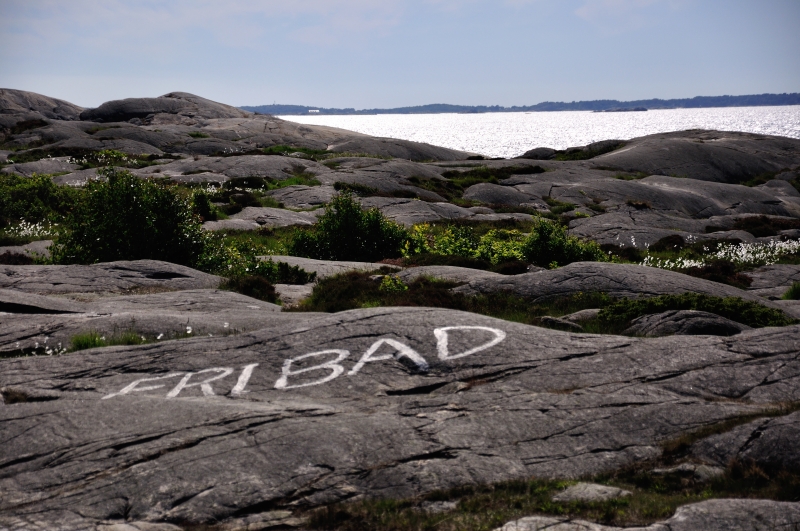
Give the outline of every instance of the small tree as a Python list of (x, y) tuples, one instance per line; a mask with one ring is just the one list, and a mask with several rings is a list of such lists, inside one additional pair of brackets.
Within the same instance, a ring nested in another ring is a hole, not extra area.
[(530, 234), (523, 243), (522, 250), (524, 257), (528, 262), (542, 267), (563, 266), (576, 261), (608, 261), (609, 259), (596, 242), (582, 240), (576, 237), (568, 235), (565, 228), (555, 222), (542, 218), (537, 218)]
[(127, 171), (109, 168), (101, 171), (108, 181), (92, 181), (86, 184), (84, 196), (67, 218), (56, 245), (51, 247), (53, 262), (62, 264), (77, 263), (85, 264), (121, 260), (154, 259), (195, 267), (206, 247), (206, 238), (198, 218), (193, 214), (189, 203), (166, 185), (138, 178)]
[(405, 243), (409, 238), (409, 233), (402, 227), (387, 218), (377, 209), (363, 210), (358, 202), (347, 192), (335, 196), (326, 208), (325, 212), (311, 230), (297, 230), (289, 246), (290, 254), (318, 259), (337, 260), (376, 261), (385, 258), (399, 257)]

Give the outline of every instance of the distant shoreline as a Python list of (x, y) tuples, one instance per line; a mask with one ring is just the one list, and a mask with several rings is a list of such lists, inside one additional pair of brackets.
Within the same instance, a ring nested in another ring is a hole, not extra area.
[(277, 104), (240, 107), (241, 109), (262, 114), (281, 115), (365, 115), (392, 114), (437, 114), (450, 113), (473, 114), (512, 112), (600, 111), (615, 110), (632, 110), (636, 108), (645, 108), (649, 110), (692, 108), (707, 108), (800, 105), (800, 93), (786, 93), (734, 96), (701, 96), (683, 99), (654, 99), (629, 101), (607, 100), (600, 100), (569, 102), (544, 102), (530, 106), (468, 106), (444, 104), (433, 104), (418, 106), (382, 109), (328, 108), (310, 106)]

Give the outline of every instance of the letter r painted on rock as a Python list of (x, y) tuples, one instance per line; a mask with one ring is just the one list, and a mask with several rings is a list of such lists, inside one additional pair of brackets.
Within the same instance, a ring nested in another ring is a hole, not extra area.
[[(204, 396), (214, 396), (215, 394), (210, 384), (210, 382), (224, 378), (233, 373), (233, 368), (211, 368), (192, 373), (187, 373), (179, 383), (167, 394), (166, 398), (173, 398), (179, 395), (182, 390), (187, 388), (199, 386)], [(193, 383), (189, 383), (190, 379), (195, 375), (204, 374), (202, 373), (217, 372), (218, 374), (199, 382)]]
[(180, 376), (185, 373), (179, 372), (177, 373), (171, 373), (163, 376), (147, 378), (144, 378), (136, 380), (118, 392), (109, 394), (101, 398), (104, 400), (117, 396), (125, 395), (134, 392), (139, 392), (158, 389), (164, 387), (164, 385), (154, 385), (142, 387), (137, 387), (140, 383), (151, 381), (156, 381)]

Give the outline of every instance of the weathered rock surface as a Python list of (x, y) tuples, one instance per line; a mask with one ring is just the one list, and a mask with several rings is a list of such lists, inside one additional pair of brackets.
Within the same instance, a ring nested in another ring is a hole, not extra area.
[(630, 327), (623, 332), (627, 334), (648, 337), (657, 337), (671, 335), (707, 335), (730, 336), (735, 335), (745, 330), (751, 329), (750, 327), (708, 312), (692, 310), (674, 310), (655, 314), (645, 315), (632, 321)]
[(753, 281), (748, 289), (752, 291), (760, 296), (770, 298), (780, 298), (788, 289), (793, 283), (800, 282), (800, 265), (778, 264), (764, 266), (749, 272), (747, 274)]
[(276, 284), (275, 286), (276, 292), (284, 308), (285, 307), (292, 307), (297, 305), (312, 294), (314, 284), (299, 285), (281, 284)]
[(79, 302), (68, 299), (43, 296), (0, 288), (0, 311), (9, 313), (0, 320), (0, 353), (29, 353), (49, 349), (59, 351), (70, 348), (73, 338), (78, 335), (94, 332), (110, 341), (126, 333), (132, 333), (150, 341), (202, 335), (229, 335), (259, 329), (270, 325), (281, 310), (280, 306), (228, 291), (208, 290), (189, 290), (102, 298), (95, 301)]
[(0, 265), (0, 287), (25, 292), (41, 294), (65, 294), (104, 295), (146, 290), (158, 290), (163, 291), (205, 288), (216, 288), (222, 279), (217, 276), (204, 273), (184, 266), (152, 260), (140, 260), (103, 263), (91, 265), (17, 266), (8, 266)]
[(474, 269), (452, 266), (422, 266), (420, 267), (412, 267), (397, 273), (398, 277), (407, 283), (421, 277), (429, 277), (441, 280), (466, 283), (476, 279), (488, 278), (495, 279), (504, 277), (499, 273)]
[(739, 426), (728, 432), (711, 436), (694, 444), (691, 450), (692, 456), (703, 461), (721, 466), (728, 466), (732, 460), (736, 460), (746, 467), (752, 462), (769, 471), (790, 470), (800, 470), (800, 454), (797, 447), (797, 438), (800, 433), (800, 412), (795, 412), (784, 416), (767, 419), (761, 419)]
[(366, 208), (378, 208), (385, 216), (402, 225), (409, 226), (420, 223), (448, 220), (463, 219), (486, 221), (513, 220), (527, 221), (531, 220), (531, 215), (519, 213), (493, 214), (478, 213), (470, 209), (444, 202), (427, 202), (411, 199), (379, 197), (369, 197), (361, 200), (361, 204)]
[(800, 523), (800, 504), (765, 500), (733, 499), (707, 500), (706, 501), (679, 507), (673, 517), (665, 521), (642, 527), (628, 527), (624, 528), (602, 525), (582, 520), (552, 517), (528, 517), (508, 523), (495, 531), (596, 531), (694, 531), (726, 531), (731, 530), (768, 531), (780, 529), (791, 529)]
[(558, 502), (570, 502), (574, 501), (591, 502), (600, 502), (618, 498), (630, 496), (632, 492), (615, 487), (591, 483), (580, 482), (567, 488), (563, 491), (558, 493), (552, 497), (552, 500)]
[(207, 230), (222, 230), (226, 229), (247, 230), (253, 230), (263, 227), (267, 228), (293, 226), (309, 226), (314, 224), (323, 211), (305, 212), (296, 212), (289, 210), (266, 207), (246, 207), (240, 212), (231, 216), (230, 219), (206, 222), (202, 226)]
[(26, 255), (33, 258), (35, 257), (48, 258), (50, 255), (49, 247), (54, 242), (51, 240), (39, 240), (18, 246), (0, 246), (0, 254), (7, 253), (16, 253)]
[[(326, 315), (277, 314), (266, 329), (236, 336), (177, 340), (136, 347), (113, 347), (57, 356), (0, 360), (0, 384), (6, 404), (0, 407), (3, 438), (0, 525), (37, 521), (42, 529), (66, 521), (83, 521), (86, 528), (125, 515), (134, 522), (217, 522), (274, 510), (310, 507), (360, 495), (400, 497), (463, 484), (523, 477), (577, 477), (606, 471), (660, 455), (659, 443), (696, 429), (782, 401), (798, 400), (800, 326), (749, 331), (731, 339), (705, 336), (644, 339), (563, 333), (450, 310), (381, 308)], [(772, 516), (780, 504), (769, 502)]]
[(32, 92), (10, 89), (0, 89), (0, 108), (8, 115), (34, 113), (46, 118), (60, 120), (77, 120), (83, 108), (65, 101), (45, 96)]
[(650, 475), (663, 476), (676, 475), (684, 477), (689, 477), (697, 481), (705, 482), (723, 476), (726, 472), (725, 468), (700, 464), (690, 463), (681, 463), (680, 465), (664, 468), (657, 468), (650, 471)]
[(295, 185), (271, 191), (267, 194), (288, 208), (299, 209), (307, 209), (319, 207), (329, 202), (338, 192), (331, 186), (309, 186)]
[(578, 293), (602, 292), (614, 297), (625, 297), (654, 296), (666, 294), (692, 292), (721, 297), (738, 297), (769, 305), (766, 301), (746, 291), (730, 286), (694, 277), (671, 271), (637, 265), (593, 262), (576, 262), (557, 269), (493, 278), (478, 278), (461, 287), (453, 288), (457, 292), (469, 294), (481, 293), (488, 294), (500, 291), (508, 291), (531, 299), (535, 302)]
[(612, 166), (629, 172), (643, 172), (653, 175), (673, 175), (708, 181), (731, 183), (743, 182), (763, 174), (800, 165), (800, 140), (781, 137), (734, 132), (724, 132), (700, 130), (671, 133), (662, 133), (629, 140), (623, 148), (591, 159), (599, 166)]
[(109, 122), (124, 122), (135, 118), (146, 119), (149, 115), (164, 114), (171, 114), (195, 119), (234, 118), (248, 117), (251, 113), (187, 93), (179, 92), (173, 92), (157, 98), (131, 98), (106, 102), (97, 108), (84, 110), (80, 115), (80, 119), (86, 121)]
[(263, 259), (286, 263), (292, 266), (296, 266), (308, 272), (312, 272), (316, 273), (318, 279), (320, 279), (352, 271), (374, 271), (383, 268), (387, 268), (391, 270), (399, 270), (399, 267), (380, 263), (359, 262), (349, 261), (338, 261), (320, 260), (291, 256), (275, 255), (260, 257)]

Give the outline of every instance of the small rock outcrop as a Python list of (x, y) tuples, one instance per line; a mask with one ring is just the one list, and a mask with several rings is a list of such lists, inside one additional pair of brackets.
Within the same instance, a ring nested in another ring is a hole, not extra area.
[(693, 310), (676, 310), (642, 316), (633, 320), (630, 327), (625, 330), (624, 334), (636, 335), (647, 337), (656, 337), (672, 335), (706, 335), (731, 336), (752, 328), (747, 326), (711, 313)]
[(592, 483), (586, 483), (582, 482), (571, 486), (560, 492), (552, 497), (552, 501), (559, 502), (571, 502), (575, 501), (586, 502), (600, 502), (625, 497), (631, 496), (631, 492), (620, 488)]

